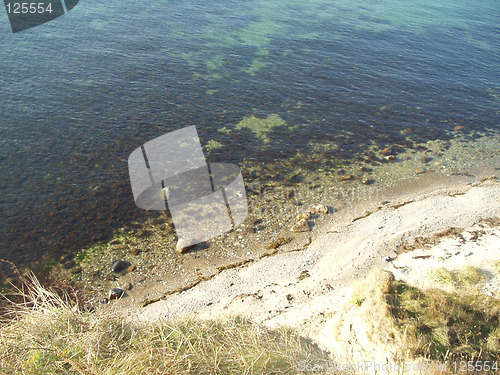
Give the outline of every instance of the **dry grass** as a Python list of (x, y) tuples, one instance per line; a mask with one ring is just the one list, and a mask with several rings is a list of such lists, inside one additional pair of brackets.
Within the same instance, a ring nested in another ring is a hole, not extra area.
[(463, 294), (477, 294), (480, 290), (480, 288), (488, 278), (486, 273), (482, 270), (476, 267), (471, 266), (467, 266), (457, 270), (451, 270), (443, 267), (432, 270), (428, 276), (440, 283), (449, 287), (454, 290)]
[[(480, 270), (472, 266), (459, 270), (449, 271), (441, 270), (438, 274), (447, 282), (456, 287), (452, 294), (439, 289), (421, 290), (395, 278), (389, 271), (376, 271), (355, 287), (351, 310), (343, 315), (344, 322), (339, 327), (351, 327), (347, 331), (350, 337), (339, 337), (339, 340), (363, 342), (362, 353), (376, 353), (376, 349), (382, 348), (385, 352), (395, 356), (395, 363), (427, 363), (430, 367), (419, 373), (432, 374), (500, 374), (500, 300), (488, 296), (470, 287), (476, 283), (484, 280), (485, 274)], [(486, 361), (493, 367), (487, 371), (474, 371)], [(463, 363), (476, 367), (473, 371), (463, 370)], [(368, 332), (369, 340), (363, 340), (363, 332)], [(437, 367), (447, 364), (445, 369)], [(353, 352), (349, 346), (346, 351)]]
[(43, 288), (32, 275), (19, 292), (25, 302), (12, 304), (9, 319), (3, 321), (0, 330), (0, 374), (166, 374), (296, 374), (299, 361), (314, 362), (328, 361), (326, 354), (306, 340), (287, 330), (271, 331), (240, 318), (223, 321), (204, 321), (191, 319), (175, 322), (158, 322), (139, 327), (127, 322), (122, 316), (112, 312), (101, 313), (80, 309), (67, 298), (61, 297), (53, 291)]
[[(400, 281), (394, 281), (386, 295), (386, 299), (396, 323), (405, 333), (414, 355), (424, 357), (438, 361), (483, 360), (496, 360), (500, 354), (500, 301), (478, 293), (448, 293), (441, 290), (420, 290)], [(466, 283), (479, 277), (477, 273), (468, 268), (461, 273)]]

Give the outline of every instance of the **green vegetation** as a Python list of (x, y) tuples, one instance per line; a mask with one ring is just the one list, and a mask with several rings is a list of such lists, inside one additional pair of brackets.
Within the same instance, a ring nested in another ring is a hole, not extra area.
[(270, 133), (278, 128), (286, 128), (286, 130), (294, 129), (288, 125), (280, 116), (276, 114), (271, 114), (267, 118), (261, 119), (254, 116), (247, 116), (242, 119), (232, 130), (227, 127), (220, 128), (218, 132), (224, 133), (228, 135), (237, 130), (241, 130), (245, 129), (254, 133), (255, 137), (266, 143), (270, 143), (269, 133)]
[(365, 298), (358, 296), (354, 297), (351, 301), (351, 304), (355, 305), (353, 306), (358, 306), (358, 307), (362, 305), (362, 304), (365, 300)]
[(472, 266), (468, 266), (458, 270), (450, 270), (444, 267), (431, 271), (429, 275), (431, 277), (436, 281), (442, 284), (446, 285), (463, 293), (473, 293), (478, 291), (478, 286), (484, 283), (487, 278), (485, 273), (481, 270)]
[(205, 148), (207, 151), (209, 153), (215, 150), (219, 149), (223, 147), (223, 144), (215, 140), (209, 140), (206, 145)]
[(5, 374), (235, 374), (288, 374), (297, 373), (298, 361), (323, 362), (328, 360), (327, 356), (313, 345), (290, 330), (271, 331), (240, 318), (205, 321), (193, 319), (178, 321), (160, 321), (139, 326), (127, 321), (124, 316), (112, 311), (94, 312), (79, 307), (68, 298), (62, 297), (53, 291), (43, 288), (32, 275), (24, 286), (26, 292), (19, 291), (25, 302), (21, 304), (12, 304), (9, 319), (3, 321), (0, 330), (0, 373)]
[[(484, 360), (497, 358), (500, 353), (500, 331), (499, 327), (500, 311), (500, 301), (482, 294), (476, 293), (465, 294), (460, 292), (448, 293), (441, 290), (420, 290), (401, 281), (392, 280), (385, 292), (385, 299), (395, 323), (405, 334), (409, 345), (416, 356), (421, 356), (441, 361), (446, 360), (469, 360), (480, 357)], [(480, 277), (480, 273), (468, 266), (466, 269), (452, 273), (440, 273), (459, 285), (474, 282)]]

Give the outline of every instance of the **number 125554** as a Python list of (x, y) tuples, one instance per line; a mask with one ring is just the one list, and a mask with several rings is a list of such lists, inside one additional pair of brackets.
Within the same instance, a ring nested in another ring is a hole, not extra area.
[(46, 4), (41, 2), (26, 2), (21, 3), (6, 3), (7, 13), (20, 14), (36, 14), (51, 13), (53, 12), (51, 3)]

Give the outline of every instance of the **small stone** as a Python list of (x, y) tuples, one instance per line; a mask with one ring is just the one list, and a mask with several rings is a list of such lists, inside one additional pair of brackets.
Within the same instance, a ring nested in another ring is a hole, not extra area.
[(124, 295), (124, 290), (120, 288), (114, 288), (109, 291), (109, 299), (117, 299)]
[(415, 171), (416, 174), (423, 174), (427, 171), (425, 169), (421, 167), (417, 167)]
[(298, 281), (302, 280), (308, 277), (310, 277), (310, 275), (308, 271), (307, 270), (303, 270), (299, 276), (298, 277)]
[(430, 162), (433, 159), (430, 157), (422, 156), (424, 157), (421, 157), (420, 161), (425, 164)]
[(366, 179), (361, 179), (360, 182), (365, 185), (369, 185), (374, 181), (369, 179), (368, 179), (364, 178)]
[(285, 190), (285, 194), (284, 194), (286, 199), (290, 199), (294, 197), (295, 193), (296, 192), (292, 189), (290, 190)]
[(128, 273), (133, 272), (137, 270), (137, 267), (134, 265), (130, 266), (127, 268), (127, 271)]
[(132, 249), (131, 250), (131, 254), (134, 256), (136, 256), (140, 254), (141, 252), (142, 251), (136, 248)]
[(122, 287), (122, 288), (124, 291), (128, 291), (132, 289), (133, 287), (134, 286), (130, 283), (125, 283)]
[(382, 150), (381, 151), (382, 154), (386, 155), (392, 153), (392, 148), (390, 147), (388, 147)]
[(111, 268), (112, 272), (118, 273), (122, 271), (128, 267), (128, 263), (122, 260), (117, 260), (112, 264)]
[(321, 204), (315, 207), (315, 208), (318, 213), (327, 214), (329, 213), (329, 207), (325, 205)]
[(354, 179), (353, 178), (353, 176), (349, 174), (345, 174), (341, 176), (340, 175), (340, 180), (342, 181), (346, 181)]
[(305, 213), (301, 213), (296, 216), (297, 221), (304, 220), (302, 219), (308, 220), (310, 217), (310, 213), (308, 212), (303, 212)]
[(456, 125), (454, 128), (455, 131), (461, 130), (465, 128), (465, 127), (460, 125)]
[(185, 239), (181, 238), (180, 238), (177, 243), (176, 246), (176, 252), (180, 254), (182, 254), (188, 250), (194, 247), (197, 244), (193, 244), (189, 241)]
[(292, 232), (302, 232), (309, 231), (309, 225), (308, 220), (304, 219), (302, 219), (297, 223), (292, 226), (291, 229)]
[(387, 161), (395, 161), (395, 159), (396, 159), (394, 155), (386, 155), (388, 156), (384, 156), (384, 159)]
[(109, 299), (108, 298), (104, 298), (100, 300), (100, 303), (103, 304), (107, 304), (109, 303)]

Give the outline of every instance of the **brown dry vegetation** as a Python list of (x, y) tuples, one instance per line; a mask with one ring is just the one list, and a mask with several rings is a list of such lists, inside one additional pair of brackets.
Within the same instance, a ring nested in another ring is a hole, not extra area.
[(79, 308), (68, 299), (62, 298), (55, 292), (42, 287), (34, 277), (30, 277), (21, 294), (25, 302), (12, 304), (9, 319), (3, 321), (0, 331), (0, 374), (210, 374), (296, 374), (299, 361), (314, 362), (327, 361), (327, 355), (312, 344), (289, 330), (271, 331), (240, 318), (206, 321), (191, 319), (173, 322), (160, 321), (153, 324), (138, 326), (126, 321), (124, 317), (115, 312), (95, 312)]

